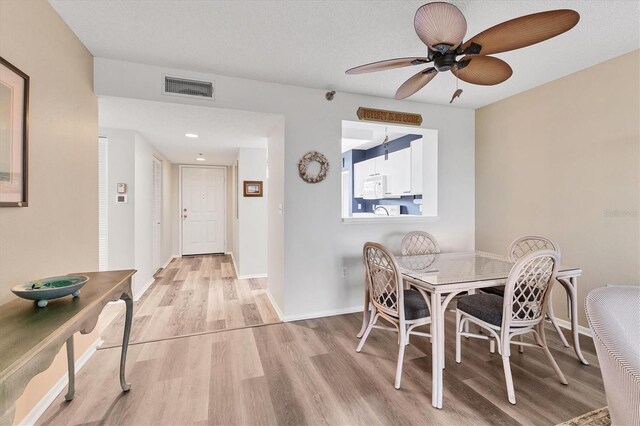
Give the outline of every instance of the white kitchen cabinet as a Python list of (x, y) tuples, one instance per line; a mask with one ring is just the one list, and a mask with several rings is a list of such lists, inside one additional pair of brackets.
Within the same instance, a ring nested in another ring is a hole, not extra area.
[[(411, 176), (411, 148), (407, 148), (389, 154), (386, 162), (387, 187), (387, 191), (386, 195), (393, 196), (404, 196), (412, 194)], [(384, 159), (384, 155), (380, 158)]]
[(411, 183), (411, 194), (415, 195), (419, 195), (423, 194), (423, 165), (424, 159), (423, 142), (422, 138), (411, 142), (411, 175), (410, 179)]
[(375, 163), (374, 159), (364, 161), (360, 162), (354, 164), (354, 175), (353, 173), (354, 181), (354, 198), (363, 198), (363, 194), (364, 182), (365, 178), (375, 173)]
[(388, 161), (386, 160), (384, 155), (376, 157), (373, 159), (375, 166), (375, 174), (383, 175), (387, 175), (388, 177), (388, 167), (387, 165)]

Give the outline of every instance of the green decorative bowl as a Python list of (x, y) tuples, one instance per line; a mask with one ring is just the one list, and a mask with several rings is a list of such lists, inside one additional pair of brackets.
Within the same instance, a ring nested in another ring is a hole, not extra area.
[(78, 297), (80, 293), (80, 288), (90, 279), (82, 275), (69, 275), (65, 276), (51, 277), (33, 281), (16, 286), (12, 290), (13, 293), (22, 298), (36, 301), (39, 307), (45, 307), (49, 300), (63, 297), (71, 294), (74, 297)]

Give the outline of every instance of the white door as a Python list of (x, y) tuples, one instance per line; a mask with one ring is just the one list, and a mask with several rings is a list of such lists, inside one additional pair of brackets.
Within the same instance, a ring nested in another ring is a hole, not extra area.
[(161, 161), (154, 157), (153, 160), (153, 197), (152, 218), (153, 260), (153, 267), (154, 273), (163, 266), (161, 257), (162, 249), (162, 165)]
[(225, 175), (225, 168), (182, 167), (182, 204), (181, 208), (182, 222), (182, 254), (187, 255), (213, 253), (224, 253), (226, 246), (225, 230), (226, 216)]

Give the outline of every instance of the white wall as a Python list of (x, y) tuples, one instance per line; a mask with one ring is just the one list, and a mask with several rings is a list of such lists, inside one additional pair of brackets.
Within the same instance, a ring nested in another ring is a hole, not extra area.
[(227, 173), (226, 177), (227, 187), (226, 191), (227, 195), (227, 242), (226, 253), (234, 253), (234, 230), (236, 214), (235, 199), (237, 195), (235, 192), (235, 174), (234, 165), (227, 167)]
[[(134, 260), (135, 253), (134, 248), (135, 188), (135, 132), (127, 130), (100, 128), (99, 135), (107, 137), (108, 153), (108, 198), (107, 202), (108, 216), (108, 270), (130, 269), (135, 267)], [(128, 204), (116, 204), (116, 183), (125, 183), (127, 186)]]
[[(325, 91), (158, 67), (97, 58), (95, 62), (95, 90), (98, 95), (124, 97), (280, 114), (284, 116), (285, 143), (282, 164), (284, 168), (284, 257), (272, 258), (278, 254), (269, 253), (269, 264), (276, 268), (284, 268), (284, 296), (280, 308), (288, 319), (356, 308), (361, 305), (363, 288), (362, 245), (368, 240), (378, 241), (397, 251), (402, 234), (415, 229), (423, 229), (435, 234), (444, 250), (471, 250), (475, 244), (475, 176), (474, 157), (475, 119), (473, 110), (339, 93), (332, 102), (325, 101)], [(357, 120), (356, 110), (360, 106), (420, 113), (423, 117), (423, 127), (439, 130), (439, 220), (407, 223), (343, 224), (341, 218), (341, 178), (340, 173), (342, 120)], [(216, 80), (216, 102), (161, 95), (162, 77), (164, 73)], [(298, 160), (309, 150), (321, 151), (331, 163), (327, 180), (318, 184), (308, 184), (299, 178), (297, 168)], [(349, 269), (347, 278), (340, 277), (343, 265)], [(276, 214), (272, 209), (276, 205), (270, 205), (269, 216)]]
[(284, 244), (284, 213), (282, 208), (284, 204), (285, 187), (284, 182), (284, 162), (285, 128), (284, 118), (282, 118), (277, 125), (273, 128), (268, 136), (267, 151), (268, 176), (266, 186), (268, 195), (267, 218), (267, 229), (268, 233), (267, 244), (267, 262), (268, 290), (280, 310), (284, 308), (285, 290), (285, 282), (284, 271), (282, 267), (282, 261), (285, 257)]
[[(267, 149), (254, 149), (240, 148), (238, 155), (238, 211), (239, 215), (238, 226), (238, 247), (239, 259), (236, 258), (239, 277), (258, 276), (265, 276), (267, 272), (267, 237), (268, 189), (266, 183)], [(243, 181), (263, 181), (263, 197), (243, 197), (243, 185)]]
[[(100, 129), (100, 135), (108, 137), (108, 172), (111, 197), (108, 204), (109, 227), (108, 231), (109, 257), (108, 266), (110, 270), (134, 268), (138, 271), (133, 278), (134, 296), (139, 297), (141, 292), (153, 281), (154, 268), (153, 261), (152, 215), (153, 201), (153, 173), (152, 162), (154, 157), (161, 159), (163, 171), (162, 242), (161, 259), (163, 264), (173, 256), (173, 228), (175, 215), (172, 206), (172, 164), (137, 132), (131, 130), (115, 129)], [(128, 204), (117, 204), (115, 200), (116, 183), (127, 183)]]

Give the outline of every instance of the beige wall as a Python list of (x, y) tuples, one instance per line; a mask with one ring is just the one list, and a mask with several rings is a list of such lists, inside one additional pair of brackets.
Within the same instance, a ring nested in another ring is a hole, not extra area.
[[(583, 307), (585, 296), (591, 289), (609, 284), (640, 285), (639, 222), (640, 165), (639, 106), (640, 56), (638, 50), (482, 108), (476, 111), (476, 249), (504, 253), (510, 241), (521, 235), (532, 234), (546, 235), (558, 242), (561, 248), (563, 263), (583, 267), (583, 276), (579, 280), (580, 325), (587, 326)], [(566, 302), (561, 288), (556, 288), (553, 295), (556, 314), (566, 319)]]
[[(97, 100), (93, 93), (93, 57), (46, 1), (0, 1), (0, 55), (30, 76), (29, 157), (29, 208), (0, 208), (0, 304), (14, 299), (9, 289), (19, 283), (40, 277), (79, 271), (97, 270), (98, 264), (97, 123)], [(63, 363), (56, 365), (31, 384), (17, 405), (16, 420), (20, 419), (65, 372)], [(95, 336), (87, 336), (76, 344), (79, 353), (83, 352)]]

